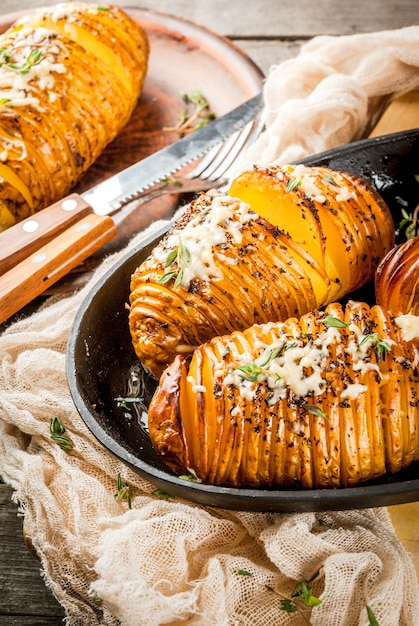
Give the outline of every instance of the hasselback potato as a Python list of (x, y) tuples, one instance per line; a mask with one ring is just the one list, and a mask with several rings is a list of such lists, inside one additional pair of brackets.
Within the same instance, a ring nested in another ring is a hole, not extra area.
[(240, 487), (271, 486), (313, 488), (349, 486), (381, 476), (386, 472), (396, 472), (419, 458), (419, 317), (410, 314), (396, 318), (377, 305), (371, 307), (361, 302), (349, 301), (345, 308), (336, 302), (321, 310), (282, 322), (259, 325), (212, 340), (196, 349), (191, 357), (179, 355), (163, 374), (149, 408), (148, 420), (151, 441), (167, 465), (178, 475), (186, 474), (191, 468), (204, 483)]
[(357, 177), (323, 168), (286, 165), (282, 167), (258, 168), (240, 175), (232, 184), (229, 194), (213, 191), (198, 197), (180, 220), (132, 276), (130, 300), (130, 328), (135, 351), (146, 370), (157, 378), (177, 354), (191, 353), (195, 347), (215, 336), (246, 328), (256, 323), (284, 320), (292, 316), (298, 316), (336, 300), (372, 279), (379, 262), (394, 244), (394, 225), (388, 208), (375, 191)]
[(419, 235), (407, 240), (391, 249), (378, 266), (375, 279), (376, 302), (396, 315), (407, 313), (419, 315)]
[(146, 34), (138, 24), (118, 7), (71, 2), (41, 9), (18, 21), (0, 36), (0, 231), (66, 195), (84, 173), (127, 122), (137, 102), (147, 70), (149, 46)]

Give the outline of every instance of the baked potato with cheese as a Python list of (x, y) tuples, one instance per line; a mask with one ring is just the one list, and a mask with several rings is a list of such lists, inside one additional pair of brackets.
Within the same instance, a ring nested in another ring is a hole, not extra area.
[(372, 279), (378, 264), (394, 244), (394, 227), (390, 211), (378, 194), (362, 180), (352, 175), (323, 168), (286, 165), (282, 167), (259, 168), (243, 173), (233, 181), (228, 194), (212, 191), (198, 197), (174, 227), (133, 274), (131, 281), (129, 324), (136, 354), (147, 371), (157, 378), (177, 354), (189, 354), (198, 346), (213, 337), (269, 321), (282, 321), (293, 316), (298, 316), (336, 300)]
[(179, 355), (165, 371), (149, 407), (148, 426), (153, 445), (167, 465), (179, 476), (194, 470), (201, 481), (210, 484), (239, 487), (330, 488), (355, 485), (381, 476), (387, 472), (394, 473), (419, 459), (419, 317), (410, 314), (394, 317), (377, 304), (371, 307), (362, 302), (349, 301), (345, 308), (338, 303), (284, 322), (268, 323), (212, 339), (195, 350), (191, 356)]
[(118, 7), (71, 2), (40, 9), (13, 24), (0, 38), (0, 231), (57, 200), (68, 193), (85, 172), (128, 121), (138, 100), (147, 70), (149, 51), (148, 39), (143, 29)]

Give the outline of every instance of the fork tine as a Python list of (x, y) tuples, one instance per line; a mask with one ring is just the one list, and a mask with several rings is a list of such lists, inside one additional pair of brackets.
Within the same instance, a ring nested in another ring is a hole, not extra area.
[(244, 129), (238, 131), (232, 135), (225, 141), (219, 144), (206, 154), (201, 161), (195, 168), (191, 174), (192, 179), (198, 177), (204, 179), (210, 178), (213, 171), (222, 164), (240, 137)]
[(264, 125), (264, 116), (260, 115), (257, 119), (250, 122), (242, 129), (233, 135), (226, 141), (216, 146), (205, 155), (200, 162), (189, 175), (189, 178), (199, 178), (203, 180), (217, 181), (222, 178), (227, 178), (228, 172), (232, 170), (240, 154), (252, 144), (260, 134)]

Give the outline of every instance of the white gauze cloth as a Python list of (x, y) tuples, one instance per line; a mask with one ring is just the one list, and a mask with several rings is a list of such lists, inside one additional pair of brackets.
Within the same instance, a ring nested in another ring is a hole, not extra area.
[[(207, 508), (179, 500), (163, 500), (152, 494), (155, 488), (109, 454), (85, 427), (71, 400), (65, 377), (65, 348), (72, 323), (81, 301), (99, 278), (126, 250), (104, 261), (87, 286), (73, 296), (49, 302), (41, 311), (12, 325), (0, 337), (0, 474), (14, 489), (46, 581), (65, 610), (67, 626), (156, 626), (173, 623), (194, 626), (269, 626), (311, 624), (318, 626), (367, 626), (367, 604), (381, 626), (417, 626), (419, 622), (418, 585), (411, 558), (397, 538), (386, 508), (336, 512), (289, 514), (249, 513)], [(291, 160), (361, 137), (387, 96), (398, 95), (419, 85), (419, 26), (394, 31), (344, 37), (319, 37), (306, 44), (298, 57), (271, 69), (265, 84), (267, 129), (248, 156), (248, 162), (264, 164)], [(306, 616), (280, 610), (280, 598), (274, 591), (289, 594), (296, 582), (307, 578), (322, 565), (312, 591), (323, 601)], [(49, 419), (59, 415), (74, 446), (68, 455), (50, 438)], [(118, 472), (128, 484), (133, 508), (114, 499)], [(136, 245), (145, 234), (139, 234), (130, 245)], [(239, 570), (249, 571), (253, 576), (238, 575)]]

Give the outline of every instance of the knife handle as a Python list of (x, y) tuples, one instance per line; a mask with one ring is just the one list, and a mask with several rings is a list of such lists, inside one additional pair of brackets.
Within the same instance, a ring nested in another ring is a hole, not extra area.
[(80, 195), (73, 193), (44, 209), (12, 226), (0, 234), (0, 275), (5, 273), (80, 219), (93, 211), (92, 207), (84, 201)]
[(0, 277), (0, 323), (2, 323), (43, 292), (50, 286), (98, 249), (116, 234), (116, 227), (112, 218), (100, 216), (91, 213), (83, 218), (19, 263)]

